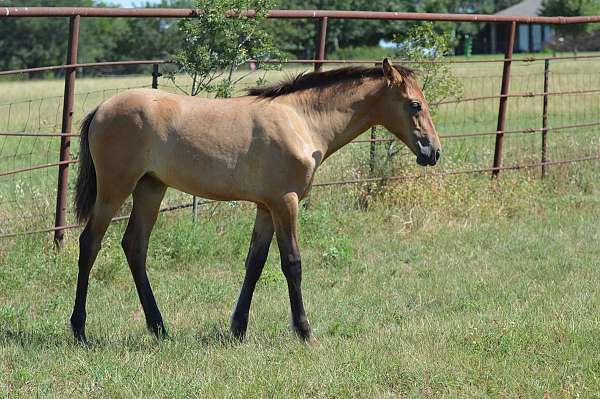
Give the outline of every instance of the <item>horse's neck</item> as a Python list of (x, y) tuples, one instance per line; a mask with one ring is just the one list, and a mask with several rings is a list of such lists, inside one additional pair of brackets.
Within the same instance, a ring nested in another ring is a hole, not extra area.
[(307, 125), (313, 134), (315, 141), (319, 143), (325, 159), (326, 158), (347, 144), (359, 135), (375, 124), (374, 104), (377, 98), (376, 93), (381, 90), (382, 82), (370, 80), (350, 88), (340, 85), (325, 89), (325, 91), (308, 93), (298, 103), (305, 118)]

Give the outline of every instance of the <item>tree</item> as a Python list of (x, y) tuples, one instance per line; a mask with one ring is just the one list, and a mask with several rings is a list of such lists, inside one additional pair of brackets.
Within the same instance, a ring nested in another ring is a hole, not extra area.
[[(418, 2), (414, 2), (410, 11), (416, 12), (435, 13), (452, 13), (475, 14), (493, 14), (520, 2), (522, 0), (425, 0)], [(456, 47), (461, 38), (468, 34), (474, 36), (485, 27), (485, 24), (477, 23), (467, 23), (439, 22), (434, 25), (434, 29), (441, 34), (446, 33), (450, 34), (450, 46)]]
[[(177, 49), (177, 45), (183, 41), (183, 35), (178, 26), (176, 20), (161, 18), (100, 18), (91, 20), (92, 24), (82, 24), (82, 32), (81, 37), (82, 43), (81, 50), (83, 50), (81, 58), (87, 62), (114, 60), (141, 60), (170, 58)], [(141, 2), (136, 6), (150, 8), (192, 8), (196, 3), (192, 0), (163, 0), (159, 3)], [(111, 73), (137, 73), (147, 69), (143, 66), (118, 66), (112, 68)], [(98, 6), (114, 6), (109, 2), (96, 4)]]
[(462, 94), (463, 89), (461, 81), (454, 75), (449, 65), (443, 62), (444, 58), (452, 54), (451, 38), (449, 33), (440, 34), (434, 30), (434, 26), (430, 21), (413, 27), (408, 33), (406, 38), (398, 34), (394, 39), (397, 45), (396, 57), (408, 60), (418, 65), (421, 84), (421, 88), (430, 106), (431, 114), (434, 116), (438, 103), (452, 97), (459, 98)]
[[(79, 62), (113, 61), (137, 59), (149, 59), (169, 57), (174, 51), (174, 44), (182, 41), (183, 37), (174, 20), (158, 18), (83, 18), (80, 25)], [(0, 69), (14, 69), (63, 64), (66, 60), (66, 52), (68, 40), (68, 19), (58, 18), (5, 18), (0, 24)], [(49, 6), (106, 7), (115, 5), (108, 1), (102, 2), (91, 0), (28, 0), (28, 6)], [(139, 5), (149, 7), (192, 7), (192, 0), (163, 0), (158, 4), (147, 2)], [(111, 67), (110, 73), (138, 72), (143, 70), (144, 66), (130, 66), (126, 67)], [(0, 6), (22, 6), (22, 0), (0, 0)], [(98, 73), (98, 69), (85, 69), (86, 74)]]
[[(0, 69), (27, 68), (49, 65), (64, 64), (66, 55), (66, 46), (68, 34), (68, 24), (64, 18), (4, 18), (0, 24)], [(28, 0), (28, 6), (93, 6), (93, 0)], [(0, 6), (11, 7), (23, 6), (22, 1), (10, 0), (0, 0)]]
[[(543, 0), (541, 15), (548, 16), (568, 16), (594, 15), (600, 12), (600, 5), (597, 0)], [(566, 36), (570, 39), (575, 52), (577, 49), (578, 37), (591, 29), (591, 24), (571, 24), (569, 25), (557, 25), (555, 28), (560, 35)]]
[[(404, 0), (281, 0), (278, 7), (282, 9), (323, 9), (410, 12), (465, 13), (493, 13), (519, 2), (521, 0), (422, 0), (418, 1)], [(405, 35), (410, 28), (419, 22), (403, 21), (356, 20), (330, 19), (328, 23), (327, 48), (331, 52), (335, 52), (344, 47), (376, 46), (381, 39), (391, 41), (395, 35)], [(314, 51), (314, 44), (316, 31), (314, 22), (309, 20), (276, 20), (271, 22), (275, 32), (276, 44), (281, 50), (300, 58), (312, 58)], [(434, 28), (440, 34), (446, 32), (450, 33), (450, 46), (455, 46), (462, 35), (468, 33), (473, 35), (483, 28), (483, 24), (463, 23), (447, 23), (435, 23)]]
[[(182, 72), (189, 74), (194, 79), (189, 95), (196, 95), (202, 91), (215, 94), (220, 97), (229, 97), (234, 85), (244, 77), (233, 75), (249, 58), (261, 61), (278, 58), (274, 47), (272, 38), (265, 25), (267, 12), (273, 8), (273, 3), (269, 0), (198, 0), (197, 7), (201, 10), (196, 17), (180, 20), (179, 25), (185, 37), (182, 48), (176, 53), (175, 58)], [(255, 10), (255, 15), (250, 17), (243, 14), (248, 10)]]
[[(337, 51), (340, 47), (355, 46), (376, 46), (380, 39), (391, 40), (396, 32), (406, 30), (406, 21), (357, 20), (331, 19), (328, 22), (327, 47), (330, 51)], [(310, 58), (314, 55), (315, 33), (316, 35), (315, 20), (273, 20), (272, 24), (277, 46), (283, 51), (301, 58)], [(283, 9), (316, 9), (393, 11), (400, 12), (407, 11), (412, 1), (405, 0), (281, 0), (277, 7)]]

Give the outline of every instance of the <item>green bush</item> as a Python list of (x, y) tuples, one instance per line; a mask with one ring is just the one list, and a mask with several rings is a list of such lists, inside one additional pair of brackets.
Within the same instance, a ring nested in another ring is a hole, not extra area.
[[(263, 60), (278, 58), (278, 53), (274, 47), (272, 37), (265, 25), (267, 11), (273, 8), (274, 3), (270, 0), (197, 0), (197, 8), (203, 11), (192, 18), (183, 19), (179, 22), (179, 26), (186, 40), (174, 57), (181, 71), (192, 77), (192, 87), (189, 94), (193, 96), (201, 92), (213, 93), (218, 97), (231, 97), (234, 85), (242, 80), (246, 75), (238, 76), (233, 74), (250, 59)], [(254, 10), (254, 16), (247, 16), (243, 13), (248, 10)], [(269, 68), (270, 64), (264, 64), (262, 68)], [(169, 76), (175, 85), (174, 75)], [(231, 10), (236, 14), (230, 15)]]

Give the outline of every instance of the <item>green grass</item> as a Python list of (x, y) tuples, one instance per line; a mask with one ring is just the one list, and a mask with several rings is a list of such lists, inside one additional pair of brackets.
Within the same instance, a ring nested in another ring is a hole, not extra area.
[(0, 395), (11, 397), (393, 397), (538, 397), (597, 397), (600, 390), (599, 322), (600, 282), (597, 278), (600, 254), (598, 185), (588, 183), (594, 176), (590, 168), (561, 168), (555, 177), (543, 182), (523, 174), (506, 174), (499, 184), (492, 184), (487, 176), (420, 180), (387, 188), (383, 194), (372, 199), (368, 211), (356, 207), (356, 189), (314, 192), (309, 208), (301, 213), (301, 242), (304, 270), (304, 293), (307, 311), (319, 344), (313, 348), (301, 344), (287, 328), (289, 308), (285, 281), (279, 269), (277, 251), (273, 246), (251, 310), (248, 339), (240, 344), (228, 340), (228, 319), (243, 277), (243, 263), (254, 211), (244, 204), (203, 209), (197, 223), (192, 223), (188, 213), (161, 217), (151, 241), (148, 267), (156, 295), (172, 339), (158, 343), (145, 330), (143, 316), (119, 243), (124, 225), (112, 225), (92, 274), (88, 305), (89, 349), (74, 346), (66, 324), (72, 305), (76, 273), (76, 232), (70, 233), (65, 250), (54, 254), (46, 236), (25, 237), (2, 243), (0, 277)]

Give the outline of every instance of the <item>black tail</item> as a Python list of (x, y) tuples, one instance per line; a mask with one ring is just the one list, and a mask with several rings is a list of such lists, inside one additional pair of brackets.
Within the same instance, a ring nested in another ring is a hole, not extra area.
[(96, 199), (97, 187), (95, 167), (89, 149), (89, 128), (92, 121), (98, 108), (96, 108), (85, 117), (81, 124), (80, 131), (79, 171), (76, 183), (75, 208), (77, 219), (80, 223), (89, 219), (91, 215)]

